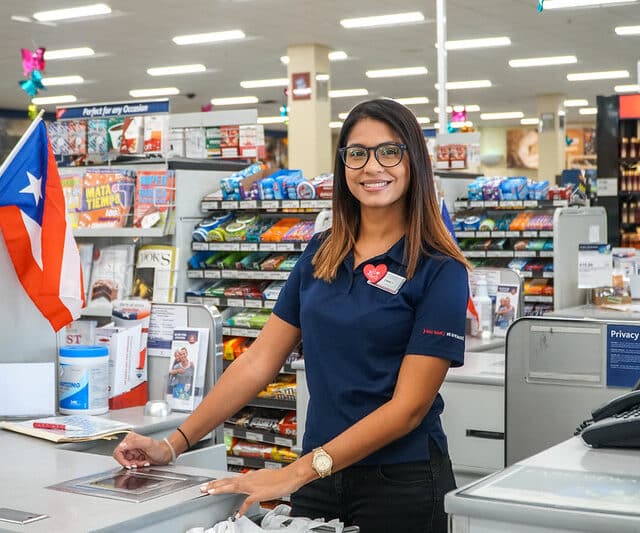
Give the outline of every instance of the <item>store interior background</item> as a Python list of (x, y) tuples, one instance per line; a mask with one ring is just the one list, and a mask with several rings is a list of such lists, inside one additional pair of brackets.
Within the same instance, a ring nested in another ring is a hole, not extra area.
[[(45, 25), (31, 19), (34, 12), (88, 4), (79, 0), (61, 3), (51, 0), (4, 0), (0, 8), (0, 34), (3, 40), (0, 68), (4, 74), (0, 82), (0, 154), (6, 154), (28, 122), (17, 120), (29, 105), (29, 98), (16, 84), (21, 78), (20, 49), (42, 46), (52, 50), (90, 46), (96, 54), (90, 57), (47, 61), (45, 77), (82, 75), (84, 84), (51, 86), (39, 96), (74, 95), (78, 104), (130, 100), (129, 90), (175, 86), (180, 94), (170, 97), (172, 112), (194, 112), (209, 104), (211, 98), (256, 96), (260, 103), (241, 107), (257, 107), (259, 117), (277, 117), (287, 100), (283, 87), (242, 89), (240, 81), (287, 78), (287, 67), (281, 60), (289, 45), (315, 43), (346, 53), (347, 59), (331, 61), (331, 90), (366, 89), (368, 96), (331, 99), (331, 121), (340, 122), (339, 116), (362, 99), (378, 97), (427, 97), (428, 104), (410, 105), (418, 117), (425, 117), (425, 129), (437, 122), (437, 100), (436, 1), (395, 1), (392, 6), (381, 0), (354, 1), (218, 0), (193, 0), (184, 5), (167, 2), (111, 0), (112, 14)], [(506, 130), (537, 127), (520, 125), (520, 120), (482, 120), (481, 113), (521, 111), (525, 118), (536, 118), (536, 96), (556, 92), (571, 100), (587, 100), (581, 107), (566, 107), (566, 130), (595, 127), (595, 115), (582, 115), (580, 109), (596, 107), (596, 96), (615, 94), (615, 86), (636, 84), (637, 43), (640, 37), (616, 35), (614, 27), (635, 24), (640, 18), (639, 2), (592, 8), (548, 9), (538, 14), (535, 0), (486, 0), (479, 2), (447, 1), (447, 39), (452, 40), (507, 36), (512, 42), (509, 46), (448, 51), (448, 81), (491, 80), (491, 88), (448, 91), (449, 105), (479, 106), (480, 112), (469, 112), (467, 117), (481, 134), (481, 154), (485, 161), (493, 159), (493, 165), (480, 169), (488, 175), (537, 175), (534, 169), (506, 168)], [(345, 29), (340, 23), (341, 19), (403, 12), (422, 12), (424, 22), (366, 29)], [(180, 46), (171, 41), (174, 36), (241, 29), (246, 38), (216, 43)], [(576, 55), (576, 64), (529, 68), (510, 68), (510, 59)], [(205, 64), (206, 72), (158, 77), (147, 75), (148, 68), (186, 64)], [(372, 79), (366, 76), (367, 70), (425, 66), (427, 75)], [(567, 81), (567, 73), (626, 70), (628, 78), (596, 81)], [(266, 131), (286, 132), (285, 124), (269, 124)], [(56, 105), (44, 105), (45, 110), (54, 111)]]

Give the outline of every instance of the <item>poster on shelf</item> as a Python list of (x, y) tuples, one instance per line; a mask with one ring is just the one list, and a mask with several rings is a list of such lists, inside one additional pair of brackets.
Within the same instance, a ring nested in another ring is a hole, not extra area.
[(207, 156), (211, 158), (220, 157), (222, 154), (221, 144), (222, 138), (220, 127), (210, 127), (205, 129), (205, 144), (206, 148)]
[(534, 129), (515, 129), (513, 130), (507, 130), (507, 168), (515, 168), (538, 169), (539, 162), (538, 145), (538, 131)]
[(149, 153), (164, 153), (166, 150), (166, 142), (168, 135), (168, 115), (155, 115), (153, 116), (146, 116), (143, 118), (144, 138), (144, 143), (143, 150), (145, 154)]
[(264, 157), (265, 150), (264, 125), (241, 125), (239, 132), (239, 154), (241, 157), (252, 158), (260, 158)]
[(209, 330), (205, 328), (187, 328), (174, 331), (171, 347), (172, 354), (167, 375), (166, 400), (174, 411), (191, 411), (197, 407), (202, 399), (204, 386), (207, 358), (208, 336)]
[(613, 262), (611, 246), (607, 244), (579, 244), (578, 259), (578, 288), (583, 289), (589, 289), (601, 287), (610, 286), (612, 281), (613, 267)]
[(144, 126), (143, 117), (126, 117), (123, 124), (120, 145), (120, 153), (125, 155), (142, 154), (144, 145)]
[(514, 285), (498, 285), (497, 288), (495, 304), (495, 315), (493, 334), (497, 337), (506, 337), (507, 330), (518, 314), (519, 292), (519, 287)]
[(222, 157), (229, 157), (231, 158), (239, 156), (239, 136), (240, 128), (236, 125), (220, 126), (221, 138), (220, 144), (222, 155)]

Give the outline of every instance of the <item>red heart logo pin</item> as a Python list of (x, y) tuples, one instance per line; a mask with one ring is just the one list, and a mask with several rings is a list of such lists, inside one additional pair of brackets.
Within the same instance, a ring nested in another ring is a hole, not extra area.
[(387, 266), (384, 264), (376, 265), (368, 264), (363, 267), (363, 272), (366, 278), (372, 283), (376, 283), (383, 279), (387, 272)]

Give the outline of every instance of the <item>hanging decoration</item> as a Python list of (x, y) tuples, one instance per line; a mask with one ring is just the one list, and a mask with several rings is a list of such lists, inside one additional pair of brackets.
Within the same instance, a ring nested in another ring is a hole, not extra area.
[(27, 78), (18, 82), (21, 89), (27, 93), (32, 98), (36, 96), (40, 90), (44, 90), (45, 88), (42, 82), (43, 77), (42, 74), (45, 68), (46, 64), (44, 57), (45, 47), (39, 47), (34, 51), (24, 48), (21, 49), (22, 64), (23, 73)]
[(33, 104), (33, 103), (28, 106), (28, 117), (31, 121), (36, 119), (39, 113), (39, 110), (37, 106), (37, 105)]
[(566, 135), (565, 138), (565, 142), (567, 147), (571, 146), (573, 144), (574, 140), (574, 139)]
[(543, 12), (544, 6), (544, 0), (538, 0), (538, 3), (537, 10), (539, 13)]
[(201, 112), (209, 112), (213, 110), (213, 106), (211, 103), (207, 103), (209, 104), (201, 105)]
[(29, 79), (19, 81), (19, 84), (23, 91), (25, 91), (29, 96), (34, 97), (36, 96), (39, 90), (44, 90), (45, 88), (42, 82), (42, 73), (38, 70), (34, 70), (31, 74)]

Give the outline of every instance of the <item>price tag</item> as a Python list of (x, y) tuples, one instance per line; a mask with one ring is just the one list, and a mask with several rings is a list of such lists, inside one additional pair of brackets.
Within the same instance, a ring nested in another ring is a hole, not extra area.
[(245, 301), (242, 299), (228, 298), (227, 301), (227, 306), (232, 307), (244, 307)]
[(220, 279), (221, 275), (220, 271), (216, 270), (205, 270), (204, 273), (204, 278), (207, 279)]
[(245, 299), (244, 304), (245, 307), (250, 308), (262, 308), (264, 303), (260, 300)]
[(245, 200), (239, 202), (239, 207), (242, 209), (256, 209), (257, 207), (257, 201), (253, 200)]
[(475, 236), (475, 232), (473, 231), (457, 231), (456, 233), (456, 237), (465, 238), (469, 237), (473, 237)]
[(296, 246), (292, 243), (281, 243), (277, 245), (277, 251), (294, 251)]
[(485, 201), (484, 203), (484, 207), (498, 207), (498, 201)]
[(244, 276), (247, 279), (253, 280), (258, 279), (262, 279), (261, 277), (261, 273), (258, 271), (245, 271)]
[(241, 243), (240, 246), (240, 250), (243, 251), (257, 251), (258, 249), (258, 244), (256, 243)]
[(578, 259), (578, 288), (594, 288), (606, 286), (610, 286), (612, 282), (613, 267), (612, 258), (611, 246), (606, 244), (579, 244)]
[(539, 233), (539, 237), (552, 238), (554, 237), (553, 231), (540, 231)]
[(521, 276), (521, 277), (526, 278), (531, 278), (533, 277), (533, 273), (530, 271), (521, 271), (519, 272)]
[(477, 232), (476, 233), (476, 237), (479, 238), (488, 238), (491, 236), (489, 231), (479, 231)]
[(566, 200), (554, 200), (553, 202), (553, 206), (556, 207), (565, 207), (568, 205), (568, 201)]
[(300, 250), (303, 251), (307, 248), (308, 243), (301, 243), (299, 246)]
[(241, 246), (237, 243), (211, 243), (210, 247), (209, 248), (210, 250), (231, 251), (239, 251), (240, 247)]
[(232, 332), (232, 328), (228, 327), (223, 327), (222, 330), (223, 335), (228, 335), (226, 336), (232, 335), (231, 330)]
[(192, 242), (192, 246), (191, 247), (193, 251), (205, 251), (209, 249), (209, 244), (205, 242)]
[(543, 278), (554, 278), (554, 272), (543, 272)]
[(506, 233), (506, 237), (520, 237), (520, 232), (518, 231), (507, 231)]
[(187, 273), (187, 277), (191, 279), (203, 278), (204, 276), (204, 271), (202, 270), (188, 270)]
[(300, 204), (298, 200), (283, 200), (282, 203), (282, 207), (285, 208), (299, 208)]
[(523, 202), (521, 201), (503, 201), (499, 204), (503, 207), (521, 207), (523, 206)]
[(261, 207), (265, 209), (278, 209), (280, 206), (280, 202), (276, 200), (272, 200), (268, 201), (264, 199), (261, 203)]
[(260, 250), (263, 251), (276, 251), (277, 247), (276, 243), (261, 243), (260, 246)]
[(274, 279), (279, 280), (287, 280), (290, 274), (290, 272), (288, 271), (285, 271), (281, 272), (276, 272), (274, 273), (275, 275)]
[(203, 302), (203, 298), (202, 297), (194, 296), (187, 296), (186, 299), (187, 303), (200, 304), (204, 303)]
[(236, 201), (222, 201), (221, 204), (221, 208), (224, 209), (237, 209), (238, 207), (238, 202)]
[(495, 238), (504, 237), (506, 237), (506, 232), (504, 231), (493, 231), (492, 233), (491, 231), (491, 236)]
[(274, 441), (276, 445), (285, 446), (292, 446), (293, 444), (293, 440), (275, 436)]
[(247, 431), (246, 434), (246, 439), (256, 441), (262, 442), (264, 439), (262, 434), (260, 434), (252, 432)]
[(514, 257), (535, 257), (535, 252), (527, 251), (515, 251), (514, 253)]
[(331, 208), (332, 206), (332, 201), (330, 200), (317, 200), (316, 203), (317, 207), (322, 208)]
[(456, 210), (459, 209), (463, 209), (467, 207), (468, 207), (468, 203), (465, 201), (455, 201), (454, 203), (454, 207)]
[(469, 201), (469, 207), (484, 207), (484, 201)]
[(230, 270), (226, 269), (228, 270), (222, 270), (222, 277), (226, 278), (237, 279), (239, 276), (239, 272), (236, 270)]
[(540, 251), (540, 257), (553, 257), (554, 253), (553, 251)]
[(463, 254), (467, 257), (472, 257), (470, 258), (479, 257), (486, 257), (486, 252), (484, 251), (468, 251)]
[(538, 201), (534, 200), (528, 200), (523, 202), (524, 207), (527, 207), (534, 208), (538, 206)]
[(264, 303), (264, 308), (271, 309), (275, 308), (276, 300), (265, 300)]
[(266, 469), (278, 469), (282, 468), (282, 464), (270, 461), (265, 461), (265, 463), (264, 464)]
[(204, 211), (211, 210), (215, 210), (219, 208), (219, 202), (215, 201), (204, 201), (202, 202), (201, 203), (201, 209)]
[(215, 297), (205, 297), (203, 303), (206, 305), (213, 305), (217, 306), (220, 305), (220, 299)]
[(300, 207), (303, 208), (317, 208), (317, 202), (313, 200), (303, 200), (301, 201), (300, 202)]
[(227, 463), (231, 465), (240, 466), (244, 466), (244, 462), (243, 458), (239, 457), (227, 456)]
[(233, 335), (249, 337), (255, 337), (257, 336), (255, 332), (249, 329), (239, 328), (232, 328), (231, 330)]

